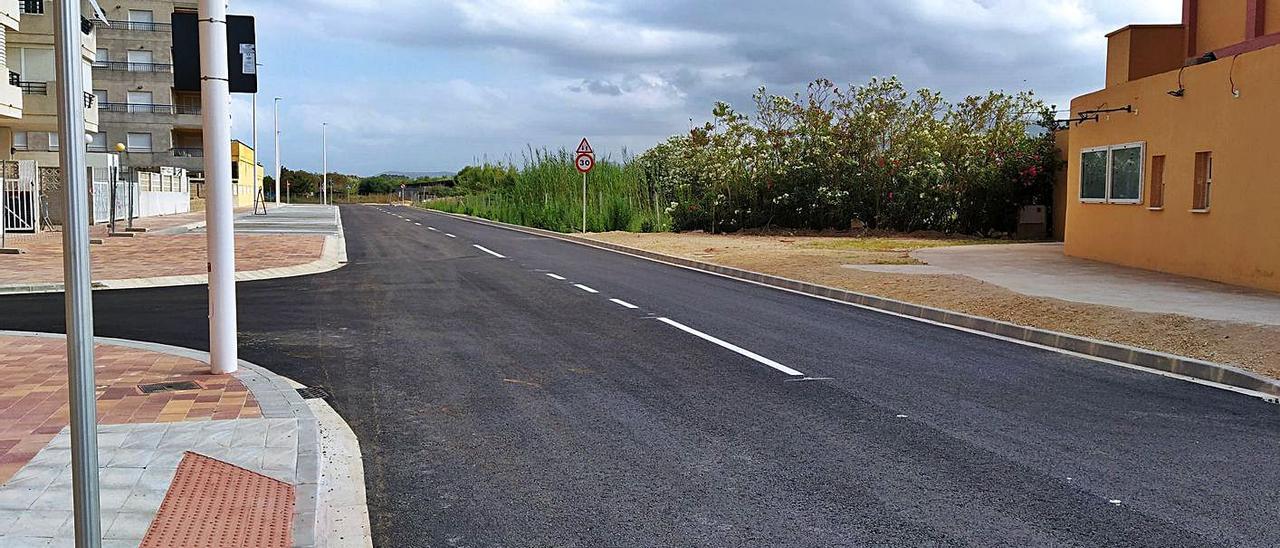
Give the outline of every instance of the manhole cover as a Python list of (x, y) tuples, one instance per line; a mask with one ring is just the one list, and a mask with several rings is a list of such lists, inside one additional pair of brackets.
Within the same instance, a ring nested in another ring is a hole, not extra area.
[(182, 381), (178, 382), (172, 382), (138, 385), (138, 389), (144, 394), (150, 394), (162, 392), (170, 392), (194, 390), (201, 390), (202, 386), (192, 381)]
[(331, 396), (323, 387), (303, 387), (296, 390), (303, 399), (327, 399)]

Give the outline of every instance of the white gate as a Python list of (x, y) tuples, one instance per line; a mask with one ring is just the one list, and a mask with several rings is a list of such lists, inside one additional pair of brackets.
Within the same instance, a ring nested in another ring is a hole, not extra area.
[(0, 164), (0, 222), (5, 232), (37, 233), (40, 227), (40, 190), (36, 174), (36, 164), (32, 161), (5, 161)]
[(108, 168), (89, 168), (91, 178), (93, 202), (93, 223), (102, 223), (110, 221), (112, 212), (112, 187)]

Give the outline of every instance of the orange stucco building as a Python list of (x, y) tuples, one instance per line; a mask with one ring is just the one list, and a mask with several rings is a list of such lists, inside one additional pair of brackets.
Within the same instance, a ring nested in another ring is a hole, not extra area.
[(1075, 256), (1280, 292), (1280, 0), (1184, 0), (1182, 24), (1130, 26), (1110, 34), (1105, 89), (1073, 99), (1068, 151), (1066, 253)]

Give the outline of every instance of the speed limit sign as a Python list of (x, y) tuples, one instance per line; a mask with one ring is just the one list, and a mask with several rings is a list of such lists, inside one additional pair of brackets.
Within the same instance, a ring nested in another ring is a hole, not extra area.
[(576, 166), (579, 171), (584, 174), (589, 173), (595, 166), (595, 159), (593, 155), (585, 153), (576, 155)]

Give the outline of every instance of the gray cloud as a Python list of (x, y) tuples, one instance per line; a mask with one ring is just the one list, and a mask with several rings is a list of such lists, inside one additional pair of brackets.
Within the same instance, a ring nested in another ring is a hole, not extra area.
[[(1065, 106), (1071, 97), (1102, 86), (1106, 32), (1130, 23), (1177, 20), (1178, 0), (804, 0), (785, 2), (774, 0), (646, 0), (461, 0), (453, 2), (409, 0), (243, 0), (236, 7), (256, 12), (266, 32), (289, 36), (289, 44), (307, 44), (305, 54), (341, 57), (344, 47), (377, 54), (366, 66), (348, 66), (342, 94), (307, 92), (292, 107), (291, 116), (335, 120), (361, 149), (348, 164), (352, 170), (455, 168), (484, 154), (499, 158), (532, 146), (572, 144), (581, 133), (591, 133), (606, 150), (641, 150), (667, 135), (686, 129), (690, 118), (705, 119), (714, 100), (744, 104), (760, 84), (782, 94), (798, 91), (816, 77), (857, 84), (873, 76), (898, 75), (910, 86), (936, 88), (951, 98), (994, 89), (1034, 89), (1049, 102)], [(403, 64), (403, 72), (374, 69)]]

